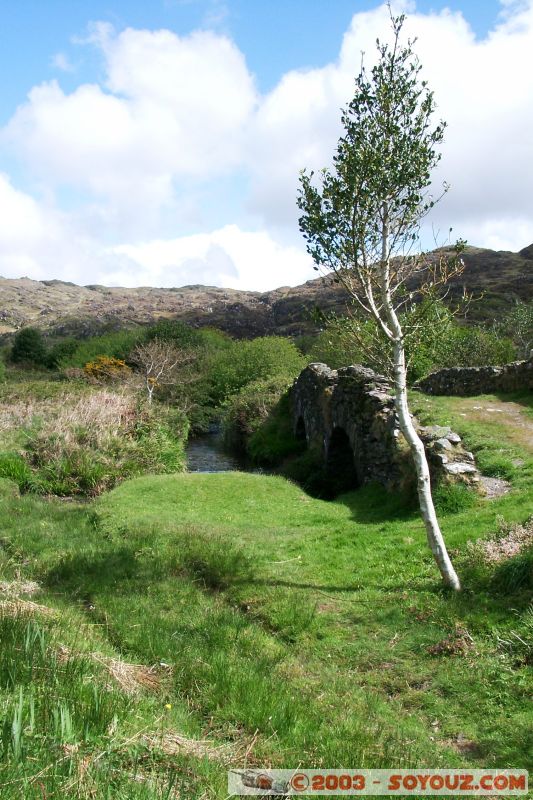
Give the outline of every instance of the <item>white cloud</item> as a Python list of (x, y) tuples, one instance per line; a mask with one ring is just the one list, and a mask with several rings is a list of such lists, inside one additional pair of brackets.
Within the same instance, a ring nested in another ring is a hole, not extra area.
[[(418, 39), (415, 48), (438, 104), (437, 115), (448, 121), (442, 161), (435, 181), (447, 180), (452, 187), (444, 202), (437, 208), (433, 220), (436, 227), (453, 228), (457, 236), (467, 236), (474, 244), (489, 245), (491, 225), (498, 227), (498, 240), (510, 249), (518, 249), (533, 240), (533, 112), (533, 3), (508, 3), (502, 20), (486, 39), (477, 40), (462, 15), (448, 11), (427, 14), (411, 13), (406, 21), (406, 33)], [(329, 164), (340, 132), (340, 109), (352, 97), (354, 76), (359, 72), (362, 52), (368, 65), (374, 57), (376, 36), (386, 39), (390, 25), (386, 5), (374, 10), (356, 14), (343, 40), (338, 60), (320, 69), (288, 73), (264, 100), (256, 116), (256, 141), (250, 153), (254, 180), (251, 204), (267, 225), (296, 224), (297, 214), (294, 201), (298, 186), (297, 173), (303, 166), (317, 170)]]
[[(288, 71), (270, 93), (260, 97), (243, 55), (226, 35), (202, 30), (181, 38), (168, 30), (115, 30), (107, 24), (94, 24), (84, 45), (96, 47), (103, 60), (103, 81), (85, 84), (67, 93), (56, 80), (34, 87), (0, 135), (0, 146), (11, 148), (23, 162), (30, 184), (39, 186), (46, 203), (17, 191), (4, 176), (0, 181), (0, 272), (62, 278), (83, 282), (171, 285), (201, 282), (239, 288), (260, 289), (301, 282), (314, 276), (297, 229), (296, 195), (300, 168), (319, 169), (330, 162), (340, 131), (340, 109), (350, 101), (363, 50), (368, 64), (374, 56), (376, 36), (387, 37), (390, 26), (387, 7), (382, 5), (373, 10), (355, 14), (334, 62), (313, 69)], [(500, 17), (488, 37), (477, 39), (460, 12), (418, 13), (410, 6), (405, 33), (419, 38), (415, 47), (438, 104), (438, 114), (449, 122), (436, 181), (449, 180), (452, 189), (436, 209), (431, 221), (436, 229), (466, 238), (473, 244), (518, 250), (533, 240), (533, 1), (504, 0)], [(224, 209), (205, 201), (212, 187), (214, 198), (233, 177), (243, 191), (240, 214), (233, 195)], [(58, 69), (67, 69), (70, 63), (59, 52), (54, 59)], [(67, 206), (71, 192), (76, 202)]]
[(74, 71), (74, 66), (70, 62), (67, 56), (64, 53), (60, 52), (54, 55), (51, 60), (52, 66), (57, 69), (64, 72), (70, 72)]
[(37, 202), (30, 196), (14, 188), (6, 176), (0, 173), (0, 272), (3, 277), (29, 277), (37, 280), (55, 278), (82, 284), (93, 283), (129, 287), (152, 285), (167, 287), (194, 284), (224, 286), (230, 288), (265, 290), (286, 284), (290, 275), (291, 282), (302, 283), (312, 275), (312, 265), (308, 256), (299, 248), (278, 243), (265, 231), (245, 232), (236, 225), (229, 225), (212, 232), (166, 240), (153, 240), (145, 243), (105, 246), (88, 237), (76, 226), (74, 218)]
[(105, 60), (106, 76), (105, 85), (83, 84), (70, 94), (64, 92), (56, 80), (32, 88), (25, 105), (20, 106), (5, 129), (2, 137), (19, 155), (32, 173), (51, 186), (73, 186), (91, 192), (112, 208), (121, 230), (127, 233), (143, 225), (148, 210), (155, 214), (174, 200), (174, 182), (181, 180), (206, 180), (227, 172), (240, 163), (247, 123), (256, 102), (254, 83), (240, 51), (227, 37), (198, 31), (183, 39), (168, 31), (125, 30), (118, 35), (107, 25), (93, 26), (90, 42), (99, 46)]
[(64, 214), (54, 208), (37, 202), (33, 197), (14, 188), (6, 175), (0, 173), (0, 273), (3, 277), (14, 278), (25, 276), (38, 280), (53, 278), (88, 284), (97, 275), (103, 284), (108, 273), (122, 265), (122, 269), (127, 270), (126, 257), (119, 254), (110, 255), (104, 247), (96, 241), (88, 238), (76, 226), (72, 217)]
[(171, 240), (162, 240), (133, 245), (124, 245), (114, 248), (113, 252), (126, 256), (131, 263), (136, 265), (133, 272), (114, 274), (114, 282), (123, 285), (142, 285), (148, 282), (160, 286), (177, 286), (200, 283), (238, 289), (251, 289), (265, 291), (282, 285), (303, 283), (313, 275), (311, 259), (298, 247), (280, 245), (265, 231), (250, 232), (242, 231), (237, 225), (229, 225), (208, 234), (202, 234)]
[(0, 174), (0, 271), (3, 277), (31, 276), (37, 278), (46, 277), (46, 265), (40, 261), (39, 254), (43, 245), (47, 250), (58, 240), (58, 225), (51, 215), (47, 215), (36, 201), (28, 195), (15, 189), (5, 174)]

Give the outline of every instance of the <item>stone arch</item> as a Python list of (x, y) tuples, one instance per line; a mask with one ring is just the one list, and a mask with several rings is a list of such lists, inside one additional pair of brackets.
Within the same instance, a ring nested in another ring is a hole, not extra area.
[(295, 438), (299, 441), (307, 441), (307, 436), (305, 422), (303, 416), (300, 415), (298, 418), (295, 429)]
[(328, 482), (336, 489), (338, 493), (357, 488), (360, 484), (356, 466), (354, 454), (350, 440), (344, 428), (338, 426), (333, 428), (328, 444), (326, 460), (326, 470)]

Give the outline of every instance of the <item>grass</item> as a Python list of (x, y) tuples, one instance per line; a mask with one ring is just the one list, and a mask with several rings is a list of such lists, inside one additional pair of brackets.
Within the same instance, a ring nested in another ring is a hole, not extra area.
[(16, 372), (7, 384), (0, 384), (0, 476), (14, 480), (21, 490), (61, 496), (94, 496), (112, 487), (125, 477), (150, 472), (174, 472), (184, 469), (184, 441), (189, 427), (184, 415), (159, 404), (149, 407), (127, 386), (89, 386), (82, 382), (57, 381), (38, 373), (25, 383)]
[(533, 477), (533, 403), (531, 395), (518, 394), (504, 396), (486, 395), (468, 398), (452, 397), (430, 397), (413, 392), (412, 407), (421, 421), (434, 424), (451, 425), (464, 439), (466, 445), (475, 452), (477, 464), (483, 474), (509, 480), (517, 489), (530, 487)]
[[(503, 518), (507, 527), (524, 522), (531, 514), (533, 491), (529, 475), (531, 453), (504, 424), (497, 432), (465, 416), (452, 398), (431, 398), (426, 411), (451, 425), (489, 458), (520, 459), (522, 466), (509, 473), (512, 491), (492, 501), (451, 496), (441, 499), (442, 528), (465, 587), (459, 596), (442, 590), (418, 515), (378, 487), (370, 486), (328, 502), (312, 498), (281, 477), (235, 473), (143, 476), (128, 481), (86, 506), (17, 495), (9, 481), (0, 482), (3, 501), (0, 565), (5, 581), (36, 582), (43, 588), (31, 601), (58, 613), (50, 615), (23, 605), (15, 615), (12, 606), (4, 606), (0, 700), (6, 723), (0, 767), (0, 794), (8, 798), (23, 797), (170, 798), (177, 787), (186, 798), (224, 798), (226, 765), (374, 767), (529, 767), (533, 743), (526, 703), (531, 689), (531, 593), (524, 581), (526, 554), (480, 569), (469, 542), (501, 535)], [(162, 672), (156, 687), (142, 685), (134, 696), (110, 675), (109, 664), (116, 661)], [(174, 756), (170, 743), (187, 742)], [(62, 661), (64, 649), (77, 657)]]

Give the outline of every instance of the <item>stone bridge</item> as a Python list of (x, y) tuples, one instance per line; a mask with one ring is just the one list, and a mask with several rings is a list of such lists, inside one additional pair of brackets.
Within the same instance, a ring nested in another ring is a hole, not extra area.
[[(294, 432), (297, 437), (306, 440), (308, 446), (315, 451), (332, 479), (337, 479), (340, 488), (345, 489), (376, 481), (390, 490), (405, 490), (414, 484), (414, 469), (408, 445), (400, 431), (390, 383), (386, 378), (362, 366), (351, 366), (334, 371), (324, 364), (310, 364), (298, 377), (291, 391)], [(472, 454), (464, 450), (460, 437), (449, 428), (436, 426), (423, 427), (413, 420), (425, 445), (433, 478), (479, 485), (479, 477)]]

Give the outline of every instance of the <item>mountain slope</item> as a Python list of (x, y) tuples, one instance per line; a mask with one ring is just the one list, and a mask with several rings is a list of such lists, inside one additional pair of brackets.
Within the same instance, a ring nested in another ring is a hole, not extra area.
[[(317, 307), (324, 311), (343, 313), (346, 303), (345, 292), (329, 277), (309, 281), (298, 287), (284, 287), (263, 293), (194, 285), (177, 288), (111, 288), (93, 285), (82, 287), (56, 280), (35, 281), (28, 278), (12, 279), (0, 278), (0, 334), (8, 334), (24, 326), (33, 325), (56, 334), (88, 335), (103, 329), (150, 323), (162, 317), (175, 317), (196, 326), (208, 325), (220, 328), (236, 336), (251, 336), (276, 333), (287, 335), (313, 331), (312, 310)], [(497, 319), (516, 299), (529, 300), (533, 299), (533, 244), (517, 253), (470, 247), (464, 253), (465, 271), (451, 283), (449, 297), (452, 301), (462, 295), (464, 288), (480, 300), (472, 304), (470, 315), (473, 319)], [(437, 250), (434, 257), (444, 251)]]

